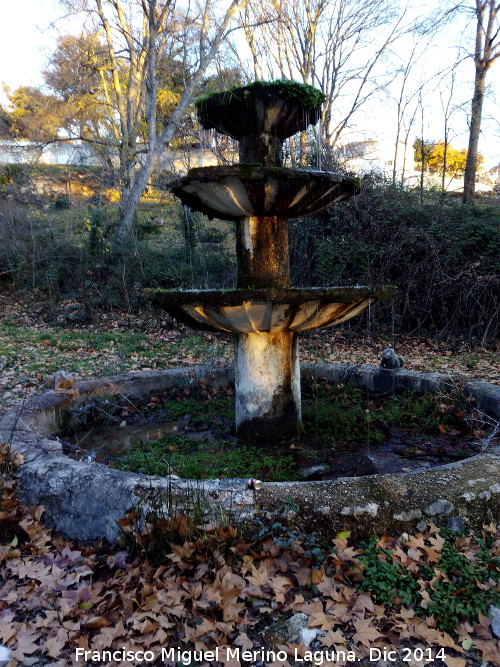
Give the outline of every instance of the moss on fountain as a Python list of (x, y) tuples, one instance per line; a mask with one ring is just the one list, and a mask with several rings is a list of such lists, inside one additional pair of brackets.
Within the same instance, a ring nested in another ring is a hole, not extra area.
[[(263, 175), (262, 169), (263, 167), (262, 163), (256, 162), (254, 163), (241, 163), (220, 165), (216, 165), (205, 167), (195, 167), (188, 170), (187, 175), (184, 179), (195, 179), (204, 182), (211, 182), (217, 179), (221, 179), (228, 176), (237, 176), (243, 178), (254, 179), (260, 179)], [(179, 179), (173, 183), (176, 183), (182, 179)], [(172, 184), (168, 187), (172, 188)]]
[(382, 302), (388, 301), (394, 297), (397, 290), (396, 286), (387, 285), (374, 287), (356, 286), (346, 286), (306, 288), (257, 288), (213, 290), (171, 290), (160, 288), (145, 289), (145, 295), (158, 306), (164, 306), (201, 303), (219, 306), (234, 306), (250, 301), (270, 301), (277, 303), (301, 304), (313, 300), (327, 300), (339, 303), (348, 303), (365, 298), (372, 298)]
[(256, 81), (244, 86), (233, 87), (224, 91), (210, 92), (195, 99), (195, 105), (200, 116), (207, 107), (224, 107), (248, 100), (252, 95), (267, 99), (272, 99), (277, 95), (287, 101), (298, 103), (306, 109), (317, 109), (326, 101), (326, 96), (320, 91), (312, 86), (289, 80), (276, 80), (272, 81)]
[(318, 122), (325, 97), (322, 92), (311, 86), (291, 81), (280, 80), (268, 82), (257, 81), (249, 85), (235, 88), (222, 92), (211, 93), (199, 98), (195, 102), (200, 123), (206, 129), (214, 129), (240, 141), (240, 161), (248, 161), (261, 160), (269, 165), (280, 161), (281, 144), (284, 139)]

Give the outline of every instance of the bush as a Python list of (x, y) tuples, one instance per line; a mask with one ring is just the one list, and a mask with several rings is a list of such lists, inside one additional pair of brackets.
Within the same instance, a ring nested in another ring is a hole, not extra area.
[(488, 205), (464, 206), (455, 199), (445, 198), (440, 194), (413, 190), (371, 181), (366, 183), (361, 194), (306, 221), (294, 221), (290, 227), (292, 272), (295, 282), (300, 285), (395, 284), (399, 289), (394, 302), (394, 316), (399, 330), (461, 335), (483, 342), (498, 336), (500, 324), (497, 306), (500, 282), (497, 270), (500, 248), (499, 226), (500, 210)]
[[(194, 287), (229, 287), (234, 283), (235, 263), (231, 223), (211, 222), (201, 234), (204, 224), (201, 220), (187, 228), (179, 206), (164, 207), (144, 205), (140, 208), (137, 224), (137, 235), (127, 244), (118, 248), (113, 244), (118, 212), (116, 207), (66, 207), (64, 203), (47, 210), (0, 201), (0, 261), (3, 268), (0, 277), (13, 283), (15, 287), (41, 293), (53, 300), (68, 296), (79, 298), (90, 315), (99, 308), (119, 308), (132, 309), (145, 305), (143, 287), (185, 288)], [(162, 216), (160, 225), (156, 222), (159, 210)]]
[(25, 169), (24, 171), (23, 165), (13, 164), (0, 165), (0, 198), (5, 198), (8, 192), (8, 185), (17, 181), (21, 181), (26, 178)]
[(69, 209), (71, 207), (71, 203), (68, 197), (64, 197), (62, 196), (57, 198), (54, 202), (54, 208), (56, 211), (60, 211)]

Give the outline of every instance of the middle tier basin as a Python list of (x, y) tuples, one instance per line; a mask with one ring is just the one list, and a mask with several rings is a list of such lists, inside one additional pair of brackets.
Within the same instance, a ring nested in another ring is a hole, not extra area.
[(359, 314), (375, 301), (386, 301), (393, 298), (396, 288), (392, 286), (373, 287), (288, 288), (185, 291), (161, 290), (146, 290), (147, 297), (157, 306), (167, 311), (172, 317), (194, 328), (225, 331), (236, 333), (263, 333), (298, 332), (326, 327), (343, 322)]
[(343, 199), (356, 194), (359, 190), (354, 179), (346, 178), (331, 172), (297, 170), (278, 167), (263, 167), (259, 164), (241, 164), (237, 165), (192, 168), (185, 177), (178, 178), (169, 185), (170, 190), (186, 205), (192, 209), (204, 213), (210, 218), (217, 218), (234, 221), (244, 218), (255, 217), (271, 217), (296, 218), (311, 215)]

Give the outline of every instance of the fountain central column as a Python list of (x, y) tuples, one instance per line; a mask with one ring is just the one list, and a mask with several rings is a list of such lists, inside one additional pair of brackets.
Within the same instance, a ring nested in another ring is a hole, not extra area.
[(284, 440), (298, 436), (301, 419), (300, 374), (298, 347), (298, 334), (290, 332), (281, 333), (260, 333), (238, 334), (236, 345), (235, 393), (236, 397), (236, 425), (238, 437), (245, 440)]
[[(243, 333), (237, 334), (235, 354), (236, 431), (239, 438), (245, 440), (287, 440), (298, 436), (301, 420), (300, 368), (298, 348), (298, 334), (287, 331), (275, 333), (267, 332)], [(244, 289), (269, 288), (288, 288), (290, 284), (288, 240), (288, 219), (276, 216), (242, 218), (236, 224), (236, 248), (238, 265), (237, 288)], [(282, 140), (270, 130), (276, 121), (273, 114), (261, 109), (259, 114), (264, 120), (261, 132), (241, 136), (239, 142), (240, 163), (258, 163), (265, 167), (277, 167), (282, 165)]]
[[(289, 439), (297, 436), (301, 419), (300, 374), (297, 334), (287, 331), (278, 333), (262, 332), (238, 334), (236, 339), (235, 360), (236, 427), (238, 436), (245, 440), (276, 440)], [(237, 287), (241, 289), (289, 287), (290, 283), (288, 253), (288, 222), (285, 218), (275, 217), (245, 217), (237, 222), (236, 243), (238, 262)]]
[(236, 250), (238, 265), (237, 288), (242, 289), (279, 287), (284, 288), (290, 286), (288, 242), (288, 223), (287, 219), (275, 216), (271, 217), (253, 217), (243, 218), (236, 223)]

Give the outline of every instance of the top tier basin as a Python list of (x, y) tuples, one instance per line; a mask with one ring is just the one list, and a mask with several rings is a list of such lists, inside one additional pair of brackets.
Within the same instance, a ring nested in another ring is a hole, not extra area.
[(321, 106), (325, 99), (324, 95), (314, 87), (289, 81), (259, 82), (212, 95), (196, 100), (198, 117), (204, 129), (214, 129), (237, 140), (249, 135), (269, 134), (283, 140), (317, 122), (320, 118)]
[(259, 164), (241, 164), (237, 165), (206, 167), (191, 169), (185, 177), (178, 178), (169, 185), (171, 191), (186, 205), (192, 209), (204, 213), (210, 218), (216, 217), (227, 220), (235, 221), (243, 218), (276, 216), (290, 219), (311, 215), (358, 192), (358, 188), (354, 179), (346, 178), (332, 172), (310, 171), (271, 167), (263, 167)]

